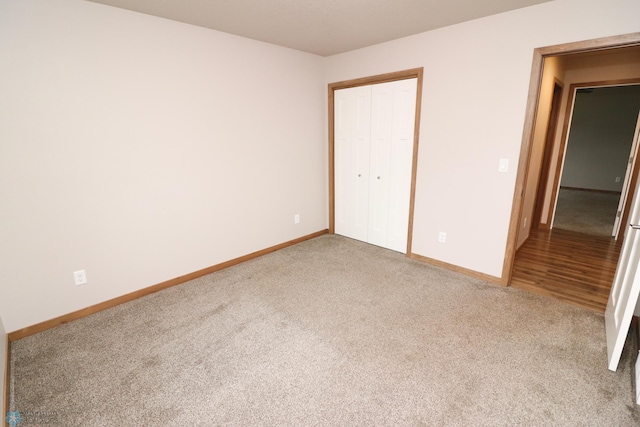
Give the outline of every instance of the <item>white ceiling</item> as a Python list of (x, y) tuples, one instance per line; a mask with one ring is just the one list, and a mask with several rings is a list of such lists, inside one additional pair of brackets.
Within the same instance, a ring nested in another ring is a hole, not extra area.
[(213, 29), (324, 56), (332, 55), (458, 23), (546, 2), (551, 0), (88, 0), (95, 2)]

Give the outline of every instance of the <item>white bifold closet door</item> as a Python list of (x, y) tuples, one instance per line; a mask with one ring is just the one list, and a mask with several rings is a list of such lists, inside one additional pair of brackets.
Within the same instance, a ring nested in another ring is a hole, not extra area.
[(404, 253), (407, 248), (412, 163), (413, 155), (417, 78), (338, 90), (334, 92), (335, 212), (335, 233)]

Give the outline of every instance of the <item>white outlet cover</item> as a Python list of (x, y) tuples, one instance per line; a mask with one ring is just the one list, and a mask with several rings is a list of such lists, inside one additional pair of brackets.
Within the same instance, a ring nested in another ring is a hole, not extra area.
[(446, 232), (439, 232), (438, 239), (439, 242), (441, 243), (445, 243), (446, 241)]
[(86, 272), (85, 270), (74, 271), (74, 277), (75, 285), (78, 286), (83, 285), (87, 283), (87, 279)]

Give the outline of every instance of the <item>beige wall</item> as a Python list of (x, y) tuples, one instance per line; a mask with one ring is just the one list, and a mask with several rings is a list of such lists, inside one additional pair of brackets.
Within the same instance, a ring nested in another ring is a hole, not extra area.
[[(640, 3), (636, 0), (557, 0), (550, 2), (437, 30), (328, 58), (327, 65), (327, 83), (416, 67), (425, 67), (413, 239), (413, 251), (417, 254), (497, 277), (502, 274), (525, 111), (534, 48), (640, 31)], [(498, 173), (499, 158), (508, 158), (510, 163), (509, 173)], [(438, 242), (438, 231), (447, 231), (447, 243)]]
[[(133, 291), (327, 228), (327, 151), (322, 57), (90, 2), (71, 0), (0, 1), (0, 219), (0, 258), (2, 277), (0, 308), (7, 331), (14, 331)], [(75, 287), (72, 272), (86, 268), (88, 285)], [(294, 214), (300, 214), (301, 224), (294, 225)]]
[(529, 168), (526, 180), (525, 192), (523, 202), (522, 218), (518, 235), (517, 247), (521, 246), (529, 236), (531, 229), (531, 221), (533, 217), (543, 158), (553, 98), (553, 94), (556, 81), (562, 83), (564, 79), (564, 57), (551, 57), (544, 60), (544, 69), (540, 86), (540, 94), (534, 130)]

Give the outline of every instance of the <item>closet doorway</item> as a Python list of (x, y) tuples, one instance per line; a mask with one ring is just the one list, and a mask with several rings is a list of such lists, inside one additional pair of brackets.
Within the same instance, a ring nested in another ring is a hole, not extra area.
[(329, 168), (330, 232), (339, 234), (407, 254), (411, 254), (411, 239), (415, 186), (422, 79), (423, 68), (329, 84)]

